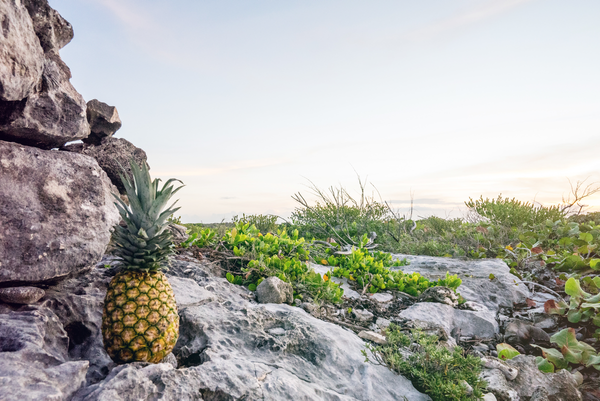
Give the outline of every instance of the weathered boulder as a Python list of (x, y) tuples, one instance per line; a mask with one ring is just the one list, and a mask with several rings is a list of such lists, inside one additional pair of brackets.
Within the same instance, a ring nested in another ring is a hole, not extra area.
[(398, 317), (412, 321), (422, 321), (431, 323), (440, 326), (444, 330), (446, 337), (450, 337), (456, 331), (460, 330), (460, 336), (471, 337), (476, 336), (480, 338), (494, 338), (495, 334), (499, 332), (499, 326), (495, 318), (495, 313), (488, 310), (482, 311), (472, 311), (456, 309), (446, 304), (426, 302), (419, 302), (402, 311)]
[[(157, 399), (249, 399), (280, 399), (359, 400), (398, 400), (405, 396), (411, 400), (428, 400), (428, 397), (416, 391), (408, 380), (384, 367), (365, 363), (362, 353), (364, 342), (353, 333), (337, 326), (314, 318), (300, 309), (286, 305), (268, 304), (257, 304), (251, 300), (252, 294), (243, 287), (232, 285), (222, 278), (203, 277), (196, 281), (170, 276), (169, 280), (176, 296), (181, 318), (180, 337), (174, 352), (179, 361), (179, 368), (175, 369), (169, 364), (152, 365), (137, 363), (115, 368), (104, 381), (79, 390), (73, 400), (93, 399), (104, 400), (146, 399), (149, 393)], [(169, 273), (180, 274), (185, 270), (198, 268), (196, 263), (174, 261)]]
[(0, 300), (7, 303), (18, 304), (32, 304), (36, 302), (40, 299), (45, 295), (45, 291), (41, 288), (26, 286), (16, 287), (0, 288)]
[(21, 310), (0, 315), (0, 399), (9, 401), (44, 400), (69, 400), (73, 394), (85, 381), (85, 377), (88, 366), (88, 361), (69, 361), (67, 356), (68, 338), (58, 318), (48, 308), (24, 307)]
[[(28, 0), (23, 2), (17, 1), (2, 0), (0, 10), (3, 14), (2, 33), (7, 40), (6, 52), (3, 50), (0, 56), (0, 86), (2, 94), (0, 101), (0, 140), (16, 142), (26, 145), (47, 149), (58, 147), (68, 142), (88, 137), (90, 131), (86, 116), (86, 104), (82, 97), (70, 84), (71, 72), (59, 57), (58, 50), (72, 39), (73, 34), (71, 26), (54, 10), (48, 4), (47, 0)], [(30, 14), (29, 18), (24, 18), (24, 11)]]
[[(411, 263), (407, 266), (402, 266), (398, 268), (405, 272), (417, 272), (426, 277), (433, 279), (444, 278), (447, 272), (458, 275), (462, 280), (462, 284), (457, 291), (468, 301), (472, 301), (484, 305), (491, 311), (498, 311), (500, 307), (512, 308), (514, 303), (523, 303), (530, 294), (529, 290), (518, 277), (510, 274), (510, 270), (506, 263), (499, 259), (463, 260), (451, 258), (394, 254), (394, 259), (406, 259)], [(490, 279), (490, 274), (493, 274), (493, 279)]]
[(53, 53), (58, 54), (59, 50), (71, 41), (74, 35), (72, 25), (67, 21), (55, 10), (50, 7), (47, 0), (22, 0), (33, 22), (33, 28), (45, 53)]
[(138, 165), (147, 160), (146, 153), (141, 149), (136, 147), (128, 141), (123, 138), (110, 138), (105, 138), (103, 142), (99, 145), (92, 145), (83, 143), (71, 144), (62, 147), (61, 150), (83, 154), (94, 158), (106, 173), (112, 182), (119, 190), (120, 194), (127, 194), (119, 176), (123, 172), (122, 168), (124, 168), (128, 175), (130, 180), (134, 180), (129, 162), (132, 157)]
[(89, 135), (89, 127), (85, 114), (85, 102), (82, 97), (73, 87), (69, 81), (71, 74), (69, 69), (56, 54), (46, 54), (41, 82), (38, 88), (25, 99), (13, 102), (0, 102), (0, 140), (16, 142), (26, 145), (38, 147), (42, 149), (50, 149), (59, 147), (70, 141), (82, 139)]
[(259, 303), (273, 303), (277, 304), (286, 303), (293, 303), (293, 289), (291, 285), (274, 276), (272, 276), (262, 281), (258, 286), (256, 290), (256, 298)]
[(119, 214), (113, 202), (112, 191), (116, 192), (105, 173), (92, 158), (68, 152), (48, 151), (8, 142), (0, 141), (0, 282), (5, 285), (42, 282), (57, 279), (93, 266), (102, 256), (110, 240), (110, 229), (119, 222)]
[(96, 98), (87, 103), (87, 108), (86, 113), (91, 132), (89, 136), (82, 141), (85, 143), (99, 145), (107, 138), (111, 137), (119, 128), (120, 130), (122, 124), (116, 107), (107, 104), (99, 101)]
[(1, 26), (0, 35), (2, 46), (0, 53), (0, 121), (4, 120), (6, 112), (5, 108), (13, 102), (18, 102), (30, 95), (40, 80), (44, 66), (44, 54), (34, 31), (32, 21), (24, 4), (10, 0), (0, 0), (0, 16)]

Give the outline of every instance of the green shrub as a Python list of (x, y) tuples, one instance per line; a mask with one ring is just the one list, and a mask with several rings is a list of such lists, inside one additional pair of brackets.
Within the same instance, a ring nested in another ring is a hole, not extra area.
[(293, 210), (291, 217), (293, 226), (300, 231), (301, 236), (308, 239), (313, 238), (320, 240), (335, 239), (337, 243), (345, 245), (358, 245), (363, 234), (369, 234), (374, 231), (381, 241), (386, 234), (387, 221), (391, 219), (387, 206), (366, 195), (363, 183), (359, 180), (361, 194), (359, 199), (355, 199), (342, 187), (337, 188), (331, 187), (327, 193), (314, 186), (310, 187), (319, 199), (314, 205), (310, 205), (303, 195), (298, 193), (292, 197), (301, 205)]
[[(370, 251), (364, 247), (367, 242), (367, 237), (364, 233), (358, 248), (353, 248), (350, 255), (338, 255), (330, 254), (328, 258), (320, 262), (334, 267), (331, 274), (336, 277), (344, 277), (354, 284), (358, 291), (373, 293), (383, 290), (395, 290), (404, 292), (414, 296), (420, 295), (425, 289), (435, 286), (446, 286), (455, 290), (461, 284), (461, 280), (455, 275), (451, 276), (447, 273), (446, 278), (436, 281), (431, 281), (417, 273), (405, 273), (398, 269), (392, 270), (388, 268), (404, 266), (408, 264), (406, 260), (393, 260), (392, 255), (388, 253)], [(328, 253), (334, 253), (329, 248)]]
[(559, 205), (547, 207), (537, 206), (528, 202), (522, 202), (515, 199), (504, 198), (500, 194), (497, 199), (485, 199), (481, 196), (478, 200), (469, 199), (465, 204), (469, 209), (475, 212), (482, 217), (487, 218), (492, 223), (507, 227), (524, 226), (530, 226), (543, 223), (547, 220), (553, 221), (564, 218), (565, 214)]
[(254, 225), (262, 234), (273, 233), (277, 231), (278, 225), (276, 224), (278, 217), (274, 215), (248, 215), (248, 217), (244, 213), (240, 219), (237, 215), (232, 218), (232, 221), (234, 224), (241, 223), (252, 225)]
[[(439, 344), (438, 336), (426, 335), (418, 331), (414, 331), (409, 334), (403, 333), (398, 326), (391, 324), (387, 331), (387, 344), (380, 346), (366, 346), (372, 353), (376, 361), (387, 366), (392, 370), (408, 378), (418, 390), (427, 394), (435, 401), (476, 400), (482, 398), (482, 391), (487, 383), (479, 377), (482, 362), (480, 358), (466, 354), (459, 346), (451, 350)], [(467, 394), (463, 381), (469, 384), (473, 390), (471, 395)], [(363, 350), (368, 362), (367, 352)]]

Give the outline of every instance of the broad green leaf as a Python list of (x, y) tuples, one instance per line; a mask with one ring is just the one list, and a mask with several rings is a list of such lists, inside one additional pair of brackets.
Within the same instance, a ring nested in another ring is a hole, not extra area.
[(581, 304), (581, 308), (590, 308), (599, 309), (600, 307), (600, 302), (594, 303), (593, 303), (586, 302)]
[(572, 242), (571, 238), (569, 237), (564, 237), (559, 240), (559, 245), (566, 246), (570, 245)]
[(579, 310), (575, 309), (571, 309), (567, 314), (567, 317), (570, 323), (577, 323), (580, 321), (581, 321), (583, 313)]
[(592, 365), (600, 365), (600, 355), (593, 355), (595, 356), (590, 356), (586, 364), (586, 367), (588, 367)]
[(533, 346), (541, 349), (544, 357), (553, 364), (556, 368), (560, 369), (564, 369), (568, 367), (568, 362), (564, 358), (561, 352), (553, 348), (549, 348), (549, 349), (538, 346), (534, 344), (530, 344)]
[(577, 345), (578, 342), (576, 338), (576, 334), (574, 328), (566, 328), (555, 334), (551, 336), (550, 341), (560, 347)]
[(592, 281), (593, 281), (597, 288), (600, 289), (600, 277), (596, 276), (597, 277), (594, 277)]
[(537, 355), (536, 359), (536, 363), (538, 367), (539, 370), (545, 373), (554, 373), (555, 369), (554, 370), (554, 365), (544, 358)]
[(566, 361), (576, 364), (578, 364), (582, 363), (583, 353), (581, 350), (575, 349), (572, 347), (563, 346), (565, 347), (562, 347), (561, 351)]
[(592, 241), (593, 239), (593, 235), (589, 233), (580, 233), (579, 238), (580, 239), (588, 243)]
[(565, 284), (565, 292), (569, 295), (573, 297), (577, 297), (581, 298), (588, 297), (592, 294), (590, 294), (586, 292), (581, 289), (579, 281), (572, 277), (570, 278), (569, 278)]
[(510, 345), (506, 343), (501, 343), (496, 345), (496, 348), (498, 353), (498, 357), (503, 360), (507, 360), (511, 359), (520, 354), (515, 348)]

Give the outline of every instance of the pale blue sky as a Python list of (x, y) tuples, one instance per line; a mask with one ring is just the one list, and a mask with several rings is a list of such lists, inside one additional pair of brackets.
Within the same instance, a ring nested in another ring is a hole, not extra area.
[[(600, 0), (473, 0), (351, 1), (53, 0), (49, 1), (74, 27), (75, 39), (60, 52), (73, 73), (72, 84), (88, 100), (95, 98), (117, 107), (124, 127), (116, 133), (147, 152), (153, 176), (182, 179), (187, 187), (179, 192), (183, 222), (216, 222), (235, 214), (272, 213), (287, 217), (296, 205), (290, 196), (299, 191), (308, 195), (307, 179), (322, 187), (341, 184), (355, 194), (358, 189), (355, 171), (375, 185), (383, 198), (405, 213), (412, 191), (417, 215), (461, 216), (464, 201), (471, 197), (503, 195), (552, 204), (568, 193), (568, 180), (589, 178), (600, 182)], [(599, 209), (600, 194), (587, 202)]]

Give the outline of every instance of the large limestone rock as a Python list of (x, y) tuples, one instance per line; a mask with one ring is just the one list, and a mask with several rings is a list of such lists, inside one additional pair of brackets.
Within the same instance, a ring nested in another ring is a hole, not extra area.
[[(5, 352), (0, 352), (0, 399), (16, 400), (47, 399), (25, 387), (5, 385), (10, 380), (15, 383), (27, 383), (33, 378), (42, 378), (44, 384), (53, 387), (52, 400), (105, 400), (109, 401), (151, 399), (174, 400), (285, 400), (388, 401), (406, 399), (418, 401), (431, 399), (418, 392), (406, 378), (395, 374), (385, 367), (365, 362), (362, 353), (366, 344), (352, 332), (310, 316), (301, 309), (287, 305), (257, 304), (252, 293), (244, 288), (212, 276), (210, 262), (181, 257), (172, 258), (168, 276), (176, 297), (182, 322), (180, 337), (174, 352), (178, 363), (166, 362), (158, 364), (136, 363), (118, 366), (111, 361), (102, 347), (101, 326), (101, 312), (107, 284), (117, 270), (104, 268), (105, 264), (114, 264), (114, 258), (106, 257), (89, 273), (68, 279), (48, 288), (41, 304), (26, 306), (8, 313), (0, 307), (0, 329), (23, 331), (33, 323), (28, 313), (52, 317), (56, 327), (46, 335), (39, 335), (28, 349), (32, 355), (53, 354), (52, 369), (61, 369), (60, 375), (45, 374), (46, 364), (30, 363), (27, 369), (12, 364), (20, 360), (28, 361), (24, 355), (16, 353), (21, 344), (5, 345)], [(0, 337), (13, 338), (10, 334), (1, 333)], [(14, 367), (11, 373), (4, 366)]]
[(406, 398), (412, 400), (428, 400), (428, 397), (418, 392), (406, 378), (394, 374), (386, 367), (365, 363), (362, 353), (365, 343), (352, 332), (312, 317), (299, 308), (278, 304), (256, 304), (247, 290), (229, 283), (224, 279), (208, 277), (199, 271), (197, 263), (174, 260), (169, 273), (193, 277), (197, 280), (170, 276), (169, 280), (176, 296), (181, 318), (180, 337), (174, 352), (180, 362), (178, 370), (166, 363), (155, 365), (137, 363), (115, 368), (105, 380), (81, 389), (73, 399), (120, 400), (145, 399), (151, 395), (157, 399), (201, 399), (228, 400), (232, 399), (321, 400), (396, 400)]
[(106, 138), (110, 138), (120, 128), (122, 124), (116, 107), (107, 104), (99, 101), (96, 98), (87, 103), (87, 111), (86, 109), (87, 118), (91, 131), (90, 135), (82, 141), (89, 144), (98, 145), (102, 143)]
[(47, 0), (22, 0), (33, 22), (33, 28), (45, 53), (53, 53), (58, 54), (58, 51), (71, 41), (74, 35), (72, 25), (67, 21), (55, 10), (50, 7)]
[(79, 153), (93, 157), (107, 174), (111, 181), (118, 189), (120, 193), (125, 195), (126, 192), (119, 175), (123, 173), (122, 167), (127, 173), (130, 179), (133, 183), (133, 176), (129, 162), (132, 157), (138, 165), (147, 160), (147, 156), (144, 150), (136, 147), (126, 139), (110, 137), (104, 139), (101, 144), (95, 145), (82, 143), (70, 144), (62, 147), (61, 150)]
[(402, 311), (398, 317), (412, 321), (419, 321), (432, 323), (441, 326), (448, 338), (459, 330), (461, 336), (469, 337), (492, 338), (499, 332), (499, 326), (495, 318), (495, 313), (488, 310), (479, 311), (461, 310), (453, 308), (452, 306), (440, 303), (426, 302), (419, 302)]
[(46, 149), (50, 149), (59, 147), (70, 141), (82, 139), (89, 135), (90, 129), (85, 115), (86, 105), (84, 99), (73, 87), (69, 81), (71, 74), (68, 68), (57, 55), (50, 54), (45, 56), (41, 83), (36, 90), (28, 97), (20, 101), (12, 102), (0, 102), (0, 129), (0, 140), (10, 141)]
[(7, 286), (11, 283), (20, 284), (30, 282), (34, 283), (57, 279), (93, 266), (102, 256), (110, 239), (110, 229), (119, 222), (119, 214), (113, 202), (112, 191), (116, 192), (104, 172), (92, 158), (68, 152), (42, 150), (0, 140), (0, 282)]
[[(69, 81), (71, 74), (69, 69), (61, 60), (58, 53), (59, 49), (70, 41), (73, 35), (71, 26), (54, 10), (48, 4), (47, 0), (32, 0), (22, 1), (0, 0), (0, 10), (3, 14), (2, 34), (8, 39), (6, 47), (3, 37), (0, 59), (0, 89), (3, 93), (0, 100), (0, 140), (16, 142), (45, 149), (58, 147), (68, 142), (88, 137), (90, 130), (86, 115), (86, 104), (82, 97), (72, 86)], [(23, 11), (29, 12), (30, 18), (24, 18)]]
[(0, 102), (0, 121), (4, 118), (5, 111), (2, 105), (6, 106), (7, 102), (13, 102), (22, 100), (30, 95), (40, 80), (44, 66), (44, 54), (34, 30), (32, 21), (24, 5), (13, 0), (0, 0), (0, 19), (1, 23), (0, 30)]
[[(514, 303), (524, 303), (526, 299), (532, 295), (526, 286), (521, 280), (509, 272), (509, 267), (500, 259), (464, 260), (450, 258), (394, 254), (394, 259), (406, 259), (411, 263), (407, 266), (402, 266), (398, 268), (405, 272), (416, 272), (428, 278), (435, 279), (445, 277), (446, 273), (457, 274), (462, 280), (462, 284), (457, 290), (466, 300), (475, 302), (484, 306), (491, 311), (497, 312), (500, 307), (512, 308)], [(494, 278), (490, 280), (490, 273)]]
[(88, 361), (69, 361), (67, 356), (68, 338), (61, 324), (56, 315), (46, 308), (41, 309), (25, 307), (21, 310), (0, 315), (0, 399), (8, 401), (61, 400), (68, 400), (73, 394), (85, 381), (85, 377), (88, 366)]

